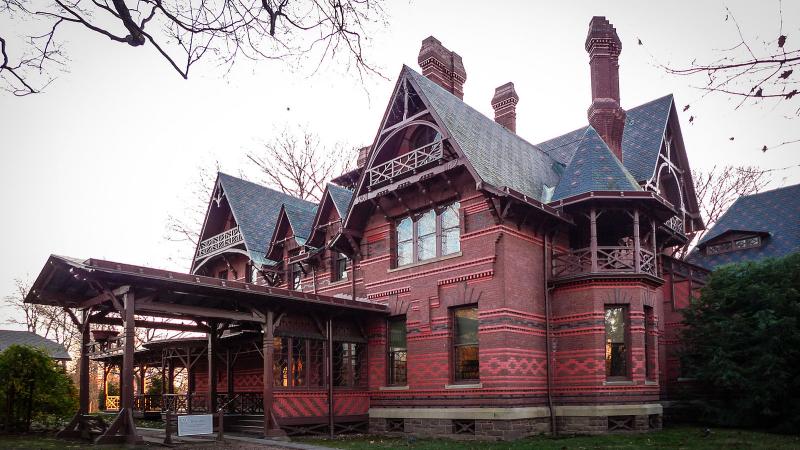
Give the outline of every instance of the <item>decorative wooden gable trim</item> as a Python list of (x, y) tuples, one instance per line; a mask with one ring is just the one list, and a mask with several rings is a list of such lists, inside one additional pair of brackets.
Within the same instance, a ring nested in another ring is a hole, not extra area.
[[(218, 174), (207, 208), (203, 223), (196, 247), (191, 268), (191, 273), (196, 273), (203, 266), (215, 257), (225, 253), (235, 253), (244, 255), (249, 257), (245, 241), (238, 226), (239, 221), (234, 210), (228, 202), (225, 191)], [(210, 223), (216, 220), (227, 221), (228, 215), (232, 216), (233, 227), (225, 229), (218, 233), (210, 234), (209, 229)], [(216, 216), (225, 212), (227, 217), (221, 218)], [(227, 204), (227, 209), (222, 208)]]

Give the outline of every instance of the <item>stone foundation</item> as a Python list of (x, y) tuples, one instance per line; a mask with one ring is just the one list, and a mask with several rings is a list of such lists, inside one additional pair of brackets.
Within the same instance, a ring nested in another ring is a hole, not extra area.
[[(550, 417), (546, 408), (399, 408), (371, 409), (369, 427), (371, 433), (393, 436), (445, 437), (456, 439), (496, 440), (513, 440), (525, 437), (550, 433)], [(570, 435), (591, 435), (611, 433), (642, 432), (660, 430), (662, 426), (662, 414), (660, 405), (611, 405), (607, 406), (596, 406), (557, 408), (556, 424), (559, 434)]]

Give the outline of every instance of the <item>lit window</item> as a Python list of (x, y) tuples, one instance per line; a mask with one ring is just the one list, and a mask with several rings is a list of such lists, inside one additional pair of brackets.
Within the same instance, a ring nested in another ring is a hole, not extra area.
[(273, 385), (277, 387), (323, 387), (324, 361), (324, 343), (320, 340), (314, 340), (295, 337), (275, 337), (273, 343), (273, 374), (274, 380)]
[(396, 225), (396, 235), (395, 261), (397, 267), (417, 262), (429, 260), (435, 258), (460, 252), (460, 234), (459, 203), (455, 202), (438, 211), (433, 209), (424, 212), (418, 215), (414, 221), (409, 217), (402, 218)]
[(388, 385), (405, 385), (407, 382), (407, 353), (406, 330), (406, 319), (404, 317), (390, 319), (388, 324), (389, 336), (388, 356), (389, 378)]
[(454, 381), (466, 381), (479, 379), (479, 369), (478, 320), (478, 311), (477, 306), (471, 306), (453, 309), (454, 339), (453, 337), (454, 355)]
[(605, 310), (605, 322), (606, 344), (605, 352), (606, 366), (606, 377), (610, 379), (619, 378), (628, 378), (628, 372), (627, 337), (626, 322), (627, 308), (623, 306), (607, 306)]

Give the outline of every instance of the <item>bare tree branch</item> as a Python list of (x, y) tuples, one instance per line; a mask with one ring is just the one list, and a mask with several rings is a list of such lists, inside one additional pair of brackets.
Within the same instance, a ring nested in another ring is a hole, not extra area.
[[(188, 2), (171, 0), (56, 0), (51, 4), (38, 0), (0, 0), (0, 14), (21, 18), (28, 32), (14, 37), (13, 42), (21, 47), (19, 63), (11, 62), (7, 50), (7, 35), (2, 38), (2, 62), (0, 76), (7, 86), (6, 90), (18, 95), (37, 93), (52, 80), (51, 70), (61, 68), (65, 62), (59, 37), (62, 26), (75, 24), (118, 43), (133, 47), (151, 47), (183, 78), (188, 78), (190, 67), (203, 59), (212, 57), (229, 69), (238, 57), (255, 60), (279, 60), (289, 63), (295, 59), (299, 64), (309, 58), (320, 57), (320, 61), (337, 59), (356, 68), (360, 76), (364, 71), (380, 75), (379, 71), (364, 58), (363, 37), (384, 24), (382, 0), (196, 0)], [(38, 63), (34, 64), (28, 54), (37, 55)], [(33, 31), (39, 28), (49, 30), (43, 34)]]

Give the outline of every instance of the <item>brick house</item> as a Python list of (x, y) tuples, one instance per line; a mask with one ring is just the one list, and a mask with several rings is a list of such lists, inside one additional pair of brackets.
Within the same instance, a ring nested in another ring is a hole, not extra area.
[[(235, 288), (275, 296), (281, 307), (270, 313), (269, 327), (252, 325), (238, 302), (226, 325), (207, 320), (208, 337), (177, 343), (148, 343), (131, 364), (187, 371), (190, 381), (183, 407), (192, 408), (194, 393), (202, 393), (207, 410), (238, 397), (238, 429), (300, 433), (368, 428), (373, 432), (511, 439), (542, 432), (581, 433), (658, 429), (679, 373), (673, 350), (679, 313), (708, 271), (670, 256), (672, 250), (703, 228), (674, 101), (670, 94), (626, 110), (621, 107), (618, 68), (621, 43), (613, 26), (603, 17), (593, 17), (586, 40), (592, 84), (587, 126), (535, 145), (515, 134), (517, 94), (511, 82), (498, 87), (491, 101), (496, 117), (491, 120), (462, 101), (467, 74), (461, 57), (431, 36), (423, 41), (418, 60), (422, 73), (403, 65), (373, 143), (360, 151), (357, 168), (329, 183), (319, 204), (295, 198), (220, 172), (215, 185), (191, 271), (193, 279), (209, 289)], [(145, 310), (190, 314), (202, 320), (204, 311), (228, 306), (216, 290), (205, 294), (204, 307), (142, 305)], [(134, 272), (147, 271), (91, 260), (72, 264), (71, 269)], [(122, 364), (126, 351), (95, 356), (111, 364)], [(191, 364), (195, 347), (199, 358), (208, 353), (207, 364)], [(223, 372), (212, 354), (228, 354)], [(155, 273), (167, 285), (178, 275)], [(145, 280), (132, 275), (125, 282), (144, 284)]]

